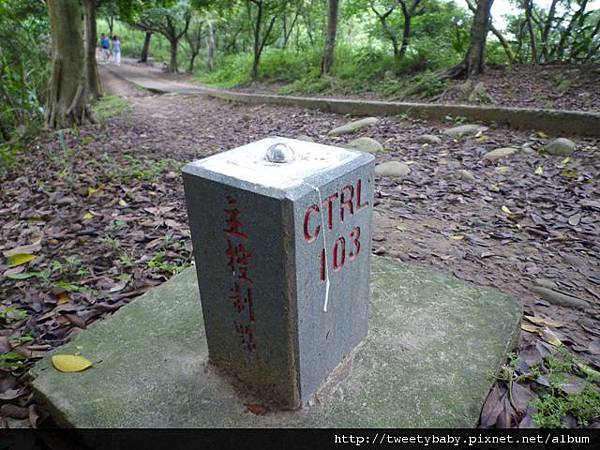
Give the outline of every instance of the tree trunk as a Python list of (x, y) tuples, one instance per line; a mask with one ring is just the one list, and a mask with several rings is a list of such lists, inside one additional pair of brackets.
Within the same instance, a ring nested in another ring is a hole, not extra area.
[(330, 72), (334, 62), (336, 39), (339, 8), (339, 0), (329, 0), (327, 32), (324, 49), (321, 62), (321, 76)]
[(491, 7), (494, 0), (478, 0), (471, 28), (470, 41), (469, 47), (463, 61), (459, 64), (451, 69), (445, 74), (445, 78), (466, 78), (483, 73), (485, 62), (485, 50), (487, 34), (489, 29), (491, 18)]
[(52, 40), (53, 56), (45, 117), (45, 127), (50, 128), (63, 128), (83, 124), (91, 120), (91, 114), (88, 106), (87, 81), (85, 66), (85, 55), (82, 31), (82, 12), (79, 0), (47, 0)]
[(214, 70), (214, 62), (215, 40), (215, 33), (213, 25), (211, 21), (207, 22), (208, 31), (206, 39), (207, 39), (207, 68), (210, 73)]
[(198, 52), (191, 51), (191, 55), (188, 70), (189, 73), (193, 73), (194, 69), (195, 60), (198, 54)]
[(401, 44), (398, 53), (398, 60), (402, 60), (407, 50), (411, 29), (411, 16), (408, 11), (404, 11), (404, 7), (403, 6), (404, 16), (403, 32)]
[(150, 32), (146, 31), (143, 45), (139, 62), (142, 63), (146, 63), (148, 59), (150, 43), (151, 42), (152, 32)]
[(524, 9), (525, 7), (525, 16), (529, 37), (531, 53), (531, 64), (538, 64), (538, 58), (536, 40), (535, 33), (533, 28), (532, 19), (532, 0), (525, 0)]
[(552, 0), (552, 2), (544, 26), (542, 33), (542, 54), (544, 62), (548, 62), (550, 58), (549, 57), (549, 50), (548, 41), (549, 35), (555, 15), (556, 10), (556, 6), (559, 0)]
[(258, 76), (258, 68), (260, 56), (260, 38), (262, 21), (263, 11), (263, 5), (262, 0), (256, 3), (258, 8), (255, 22), (254, 33), (253, 63), (252, 65), (251, 76), (252, 80), (256, 80)]
[[(511, 65), (515, 62), (515, 57), (514, 53), (511, 48), (510, 45), (499, 30), (493, 26), (493, 25), (490, 21), (490, 30), (498, 40), (502, 46)], [(475, 13), (476, 9), (474, 5), (468, 0), (466, 0), (467, 5), (472, 12)]]
[(96, 21), (96, 0), (83, 0), (84, 16), (84, 23), (85, 45), (86, 59), (85, 63), (88, 86), (88, 92), (91, 97), (95, 99), (99, 98), (101, 95), (101, 90), (97, 68), (96, 53), (97, 38)]
[(178, 69), (177, 60), (178, 40), (171, 40), (170, 43), (170, 57), (169, 72), (173, 73), (177, 73)]
[(108, 19), (109, 32), (109, 36), (111, 40), (113, 36), (114, 22), (114, 16), (112, 15), (110, 15)]

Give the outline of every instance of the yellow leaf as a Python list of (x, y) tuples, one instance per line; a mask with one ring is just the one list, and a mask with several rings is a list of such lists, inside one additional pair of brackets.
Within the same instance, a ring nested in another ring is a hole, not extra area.
[(476, 137), (476, 142), (486, 142), (484, 141), (488, 140), (488, 136), (484, 135), (480, 133), (479, 132), (480, 136)]
[(504, 204), (501, 208), (501, 209), (505, 214), (510, 215), (512, 214), (511, 210), (505, 205)]
[(495, 168), (496, 172), (504, 174), (510, 172), (510, 168), (506, 166), (500, 166), (500, 167)]
[(428, 143), (424, 143), (423, 145), (422, 143), (422, 148), (425, 148), (429, 146), (429, 144)]
[(516, 225), (517, 229), (521, 230), (522, 229), (522, 225), (517, 223)]
[(521, 324), (521, 329), (528, 332), (532, 333), (536, 333), (538, 330), (538, 328), (530, 324), (524, 323)]
[(9, 267), (14, 267), (22, 265), (34, 260), (38, 257), (34, 255), (26, 253), (18, 253), (20, 254), (15, 254), (9, 257), (8, 258), (8, 263)]
[(571, 171), (563, 171), (561, 174), (561, 176), (571, 178), (577, 178), (577, 171), (573, 170), (569, 170)]
[(84, 219), (82, 220), (90, 220), (95, 216), (90, 212), (89, 211), (85, 213), (82, 218)]
[(547, 138), (548, 136), (548, 135), (541, 131), (539, 131), (537, 132), (538, 136), (540, 136), (542, 138)]
[(567, 157), (561, 161), (557, 166), (557, 168), (562, 168), (566, 167), (566, 165), (570, 162), (571, 158), (569, 157)]
[(68, 292), (62, 292), (57, 295), (57, 304), (61, 305), (62, 304), (68, 303), (70, 301), (70, 297)]
[(557, 347), (562, 345), (562, 343), (558, 337), (550, 330), (546, 328), (543, 329), (537, 332), (542, 338), (544, 340), (552, 345), (557, 346)]
[(65, 372), (69, 373), (74, 372), (80, 372), (87, 369), (92, 366), (92, 363), (87, 359), (81, 356), (75, 355), (54, 355), (51, 359), (54, 367), (61, 372)]
[(460, 240), (464, 239), (464, 236), (462, 235), (454, 235), (450, 236), (450, 238), (456, 240)]
[(119, 205), (119, 206), (123, 207), (127, 207), (129, 205), (122, 199), (120, 199), (118, 203)]
[(534, 172), (534, 174), (539, 175), (540, 175), (540, 176), (544, 174), (544, 171), (542, 166), (539, 166)]
[(524, 316), (525, 318), (526, 319), (533, 323), (537, 325), (544, 325), (551, 326), (557, 328), (561, 328), (564, 324), (560, 322), (554, 321), (554, 320), (536, 316)]
[(406, 231), (407, 229), (407, 225), (405, 224), (400, 224), (396, 226), (396, 229), (400, 231)]
[(88, 197), (93, 195), (93, 194), (99, 190), (100, 189), (91, 188), (93, 187), (88, 187), (87, 192)]

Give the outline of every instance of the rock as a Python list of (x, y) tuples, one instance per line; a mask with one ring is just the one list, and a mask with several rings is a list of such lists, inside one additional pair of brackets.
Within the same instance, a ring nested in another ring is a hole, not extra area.
[(549, 289), (553, 289), (557, 288), (557, 284), (553, 281), (549, 279), (545, 278), (539, 278), (534, 280), (534, 283), (538, 286), (543, 287)]
[(589, 307), (589, 303), (584, 300), (554, 291), (545, 287), (537, 286), (532, 286), (530, 290), (549, 302), (556, 305), (583, 310)]
[(382, 255), (386, 253), (388, 251), (382, 246), (379, 247), (372, 252), (376, 255)]
[(442, 141), (438, 136), (427, 134), (423, 135), (422, 135), (417, 138), (417, 142), (422, 143), (432, 144), (436, 145), (437, 144), (441, 144)]
[(457, 174), (463, 181), (476, 181), (476, 179), (474, 175), (468, 170), (464, 169), (462, 169), (458, 171)]
[(342, 126), (336, 128), (327, 133), (331, 136), (336, 136), (353, 133), (361, 129), (374, 125), (378, 122), (378, 119), (374, 117), (370, 117), (362, 119), (356, 121), (350, 122)]
[(542, 151), (548, 154), (556, 156), (567, 156), (572, 154), (575, 150), (576, 146), (574, 142), (566, 138), (558, 138), (542, 147)]
[(371, 153), (375, 153), (383, 151), (384, 147), (376, 140), (369, 137), (361, 137), (350, 142), (344, 145), (344, 147)]
[(518, 152), (518, 149), (510, 147), (504, 147), (506, 148), (501, 148), (493, 150), (485, 154), (482, 159), (489, 161), (496, 161), (513, 155)]
[(375, 167), (375, 174), (379, 176), (398, 177), (404, 177), (410, 174), (410, 167), (405, 163), (397, 161), (389, 161), (384, 163), (380, 164)]
[(521, 147), (521, 153), (528, 155), (532, 155), (536, 154), (535, 150), (534, 150), (530, 147), (526, 145), (525, 145)]
[(585, 259), (578, 256), (568, 254), (563, 256), (564, 261), (572, 266), (579, 267), (584, 267), (586, 263)]
[(443, 130), (443, 133), (451, 137), (459, 137), (465, 135), (475, 134), (480, 131), (484, 131), (489, 128), (481, 125), (473, 124), (467, 124), (459, 126)]
[(300, 134), (300, 135), (295, 136), (295, 139), (309, 142), (315, 142), (313, 138), (309, 136), (304, 134)]

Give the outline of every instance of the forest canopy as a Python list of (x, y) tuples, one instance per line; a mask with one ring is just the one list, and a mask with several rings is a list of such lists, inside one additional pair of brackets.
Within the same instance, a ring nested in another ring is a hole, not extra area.
[(600, 13), (597, 2), (589, 0), (508, 0), (511, 7), (501, 18), (490, 17), (493, 0), (154, 0), (47, 0), (0, 0), (0, 142), (9, 143), (41, 127), (58, 128), (95, 120), (87, 104), (101, 95), (96, 68), (96, 50), (99, 33), (121, 36), (124, 56), (145, 62), (150, 58), (172, 72), (186, 70), (196, 75), (201, 82), (226, 87), (244, 85), (257, 81), (282, 83), (280, 93), (315, 93), (330, 89), (342, 94), (370, 89), (384, 96), (415, 99), (432, 97), (441, 93), (446, 80), (476, 76), (485, 70), (485, 64), (508, 67), (517, 64), (587, 64), (600, 62)]

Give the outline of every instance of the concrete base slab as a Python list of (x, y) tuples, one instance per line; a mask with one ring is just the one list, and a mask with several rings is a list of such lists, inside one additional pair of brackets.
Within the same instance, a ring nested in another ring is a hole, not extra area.
[(48, 356), (33, 368), (35, 394), (49, 407), (58, 424), (75, 427), (445, 427), (471, 427), (476, 426), (482, 404), (491, 384), (490, 375), (499, 368), (518, 336), (521, 308), (518, 300), (497, 291), (473, 285), (443, 274), (373, 256), (372, 267), (372, 295), (369, 336), (363, 345), (318, 394), (313, 405), (298, 411), (262, 411), (256, 399), (236, 388), (209, 365), (195, 271), (190, 268), (121, 309), (111, 317), (92, 326), (55, 352), (68, 354), (79, 353), (96, 363), (94, 367), (82, 373), (60, 373), (53, 368)]

